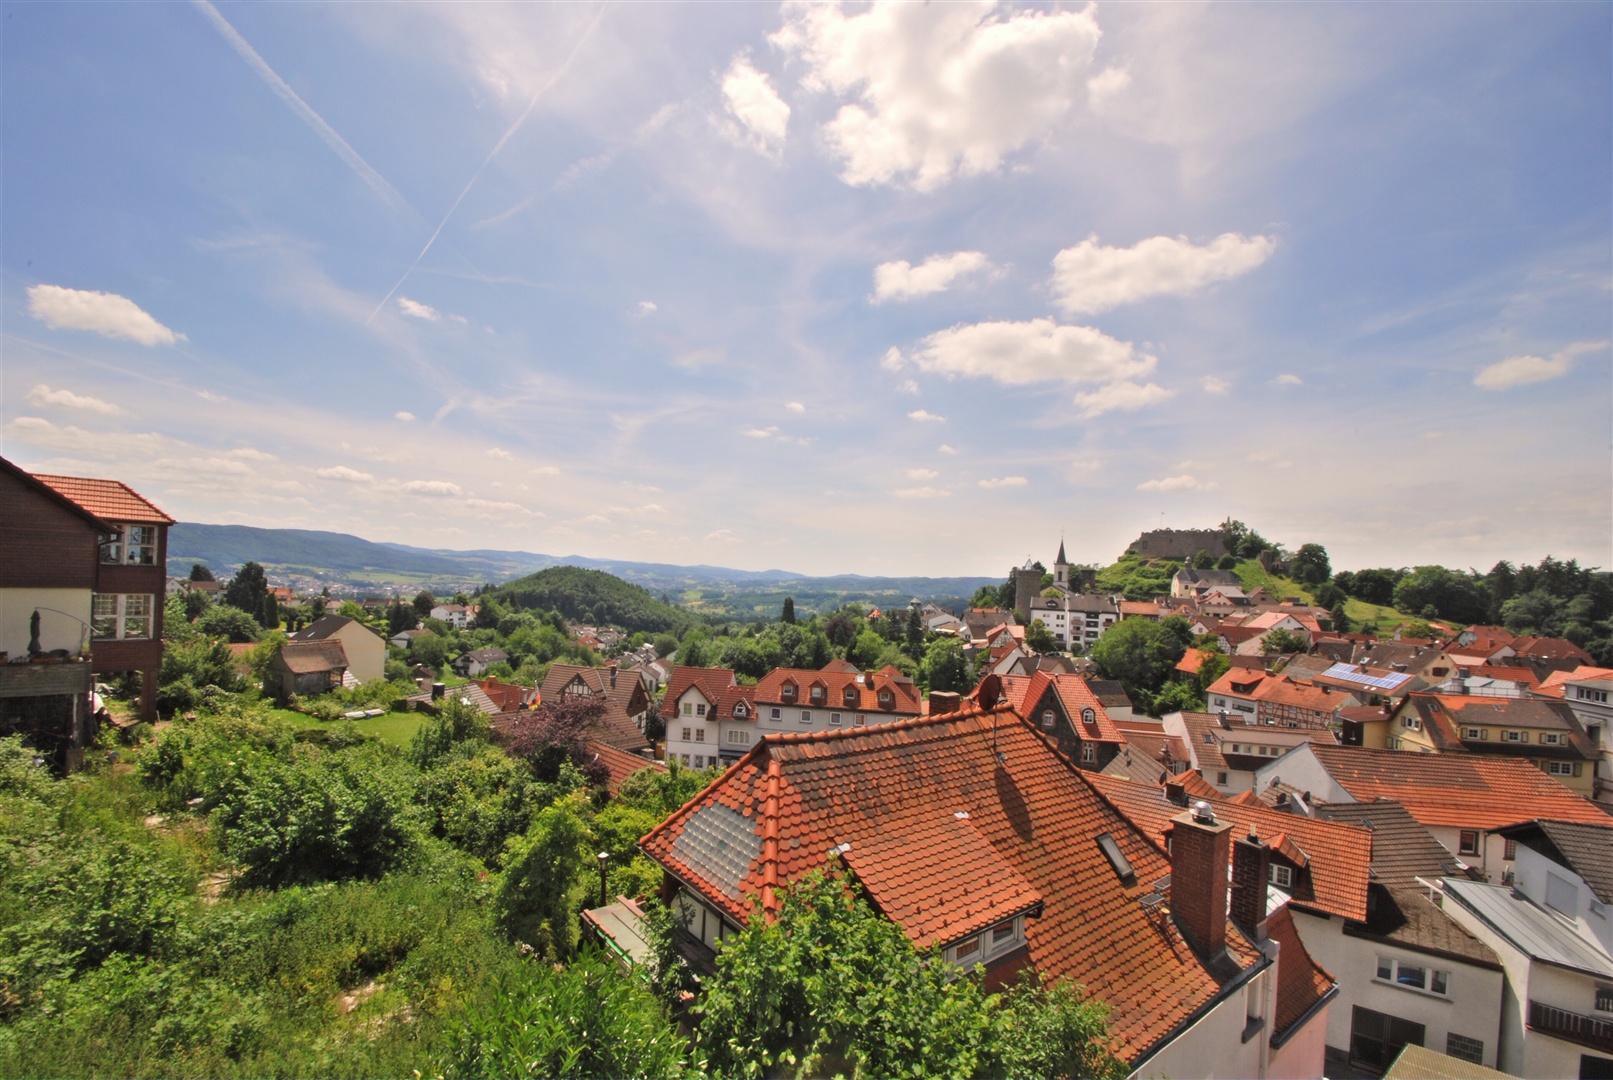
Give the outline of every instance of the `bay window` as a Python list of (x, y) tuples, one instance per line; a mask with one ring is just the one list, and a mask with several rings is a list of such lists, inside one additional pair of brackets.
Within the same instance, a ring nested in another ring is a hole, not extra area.
[(93, 595), (92, 618), (93, 635), (100, 639), (148, 639), (152, 637), (153, 596), (144, 594), (98, 594)]
[(100, 561), (104, 564), (120, 564), (149, 566), (155, 564), (157, 549), (157, 528), (149, 525), (124, 525), (117, 531), (102, 535), (100, 547)]

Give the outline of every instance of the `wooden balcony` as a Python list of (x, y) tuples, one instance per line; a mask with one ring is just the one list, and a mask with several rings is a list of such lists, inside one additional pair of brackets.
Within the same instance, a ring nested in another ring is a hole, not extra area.
[(1613, 1020), (1587, 1015), (1529, 1000), (1528, 1028), (1586, 1047), (1613, 1054)]

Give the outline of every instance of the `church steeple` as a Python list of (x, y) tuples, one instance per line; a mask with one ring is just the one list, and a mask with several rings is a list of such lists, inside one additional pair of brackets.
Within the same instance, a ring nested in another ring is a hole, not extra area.
[(1055, 561), (1057, 565), (1068, 565), (1065, 550), (1064, 542), (1061, 536), (1060, 547)]
[(1064, 543), (1061, 536), (1060, 547), (1054, 565), (1055, 584), (1062, 587), (1068, 585), (1067, 572), (1068, 563), (1066, 557)]

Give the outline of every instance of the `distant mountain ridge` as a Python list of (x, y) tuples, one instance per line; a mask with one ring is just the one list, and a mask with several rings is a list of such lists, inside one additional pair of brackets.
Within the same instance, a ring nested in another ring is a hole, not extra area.
[(757, 594), (757, 603), (773, 605), (775, 592), (803, 590), (828, 599), (842, 594), (848, 599), (873, 598), (888, 604), (892, 597), (956, 602), (969, 597), (982, 584), (1000, 584), (1001, 579), (969, 577), (873, 577), (853, 574), (813, 577), (785, 570), (752, 571), (708, 565), (685, 566), (487, 549), (458, 551), (370, 541), (348, 534), (324, 531), (187, 523), (172, 525), (168, 537), (168, 574), (187, 577), (192, 563), (201, 563), (223, 578), (248, 561), (261, 563), (272, 576), (300, 575), (385, 592), (498, 585), (557, 565), (599, 570), (675, 599), (714, 601), (731, 594)]

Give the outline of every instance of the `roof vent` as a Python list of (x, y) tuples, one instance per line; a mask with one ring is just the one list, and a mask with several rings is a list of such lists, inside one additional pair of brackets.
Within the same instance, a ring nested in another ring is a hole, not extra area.
[(852, 846), (850, 842), (843, 842), (832, 848), (830, 854), (834, 856), (843, 856), (852, 850)]
[(955, 812), (954, 817), (960, 820), (969, 820), (970, 816), (967, 810), (960, 810)]
[(1209, 803), (1201, 800), (1194, 805), (1193, 812), (1193, 821), (1202, 824), (1215, 824), (1215, 815)]

